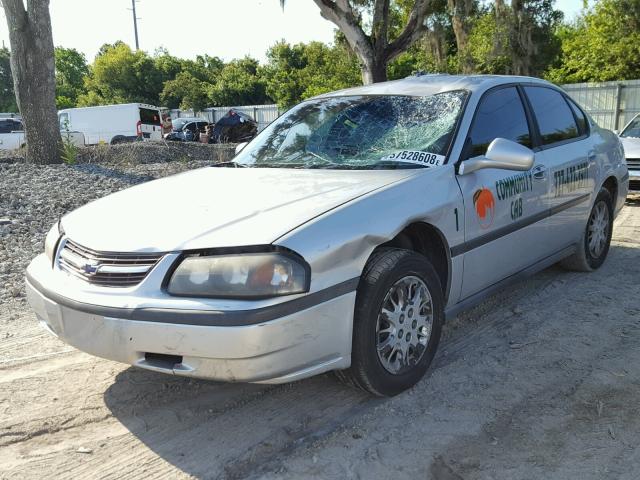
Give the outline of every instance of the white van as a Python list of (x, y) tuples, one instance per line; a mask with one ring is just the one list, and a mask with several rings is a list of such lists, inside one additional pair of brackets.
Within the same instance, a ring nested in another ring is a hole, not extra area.
[(70, 130), (83, 132), (87, 146), (101, 143), (114, 144), (138, 140), (162, 140), (162, 126), (161, 113), (158, 107), (146, 104), (132, 103), (124, 104), (65, 109), (59, 111), (58, 115), (61, 131)]

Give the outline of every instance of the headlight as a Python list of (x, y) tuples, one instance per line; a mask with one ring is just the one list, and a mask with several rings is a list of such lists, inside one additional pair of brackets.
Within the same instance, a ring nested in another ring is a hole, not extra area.
[(46, 236), (45, 241), (45, 254), (50, 261), (53, 262), (57, 245), (60, 238), (61, 234), (59, 226), (59, 222), (56, 223), (50, 230)]
[(168, 292), (173, 295), (185, 296), (228, 298), (262, 298), (308, 292), (309, 282), (309, 267), (302, 259), (298, 259), (292, 254), (277, 252), (270, 253), (251, 253), (231, 255), (202, 256), (196, 255), (185, 257), (174, 271), (168, 285)]

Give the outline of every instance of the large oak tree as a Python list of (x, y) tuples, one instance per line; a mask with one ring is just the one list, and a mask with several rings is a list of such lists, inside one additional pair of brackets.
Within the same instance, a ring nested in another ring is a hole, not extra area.
[[(409, 11), (406, 22), (399, 34), (391, 38), (390, 33), (391, 10), (390, 6), (391, 0), (313, 0), (320, 9), (321, 15), (326, 19), (334, 23), (342, 33), (350, 47), (360, 60), (360, 64), (363, 84), (369, 84), (387, 80), (387, 64), (410, 47), (426, 33), (425, 21), (430, 11), (431, 0), (415, 0)], [(371, 29), (365, 29), (363, 25), (361, 10), (363, 6), (368, 8), (368, 12), (371, 16)], [(283, 7), (286, 1), (280, 0)]]
[(1, 0), (4, 9), (8, 27), (11, 50), (11, 65), (17, 104), (23, 119), (27, 145), (27, 160), (33, 163), (44, 164), (61, 162), (60, 149), (62, 144), (57, 117), (54, 50), (48, 0), (27, 0), (26, 7), (23, 0)]

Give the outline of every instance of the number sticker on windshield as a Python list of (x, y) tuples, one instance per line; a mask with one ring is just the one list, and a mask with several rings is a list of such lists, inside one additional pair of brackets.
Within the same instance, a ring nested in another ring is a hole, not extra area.
[(391, 154), (385, 157), (381, 158), (382, 161), (389, 160), (393, 161), (413, 163), (423, 165), (429, 167), (439, 166), (443, 164), (446, 156), (420, 151), (403, 150)]

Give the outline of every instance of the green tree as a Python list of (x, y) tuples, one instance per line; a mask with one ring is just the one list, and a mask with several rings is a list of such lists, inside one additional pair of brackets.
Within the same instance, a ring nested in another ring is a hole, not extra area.
[(563, 27), (560, 31), (561, 47), (561, 54), (556, 65), (548, 71), (547, 78), (558, 83), (573, 83), (577, 82), (623, 80), (640, 78), (640, 2), (636, 0), (600, 0), (590, 9), (585, 12), (574, 24)]
[(246, 56), (245, 58), (231, 61), (224, 66), (217, 77), (216, 83), (211, 86), (209, 93), (209, 98), (213, 106), (222, 106), (245, 105), (262, 104), (269, 101), (265, 89), (265, 83), (257, 60)]
[(57, 109), (76, 107), (78, 96), (85, 92), (84, 83), (84, 79), (89, 73), (89, 68), (86, 61), (86, 57), (75, 49), (71, 48), (56, 47), (54, 53), (55, 57), (56, 99)]
[(192, 109), (196, 111), (200, 111), (209, 106), (209, 91), (212, 85), (206, 82), (200, 80), (188, 71), (180, 71), (173, 80), (166, 81), (162, 92), (160, 98), (164, 106), (171, 108)]
[(496, 14), (498, 22), (506, 20), (509, 26), (509, 43), (508, 47), (511, 61), (512, 69), (509, 73), (520, 75), (526, 75), (541, 76), (558, 55), (560, 50), (560, 43), (556, 33), (563, 20), (562, 12), (554, 8), (554, 0), (512, 0), (510, 9), (499, 8), (500, 2), (496, 2)]
[(160, 96), (166, 76), (163, 71), (158, 68), (153, 58), (143, 51), (132, 51), (129, 46), (121, 42), (117, 42), (112, 45), (103, 45), (90, 70), (90, 74), (85, 80), (86, 93), (79, 96), (77, 104), (84, 106), (104, 104), (136, 102), (158, 104), (160, 100)]
[(10, 52), (5, 46), (0, 49), (0, 111), (14, 113), (18, 111), (14, 89), (10, 61)]
[(270, 48), (267, 53), (268, 61), (263, 73), (266, 80), (266, 93), (282, 108), (287, 108), (304, 99), (327, 92), (350, 87), (361, 84), (360, 75), (357, 60), (343, 45), (328, 46), (320, 42), (301, 43), (292, 46), (283, 41)]

